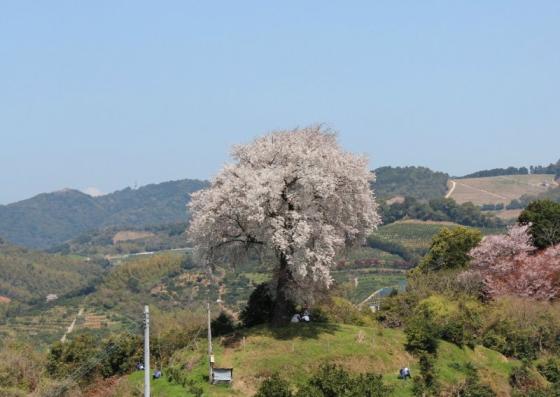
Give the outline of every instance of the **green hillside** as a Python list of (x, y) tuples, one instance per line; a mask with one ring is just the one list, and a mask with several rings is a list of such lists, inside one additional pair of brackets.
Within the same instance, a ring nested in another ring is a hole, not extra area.
[(409, 166), (410, 167), (381, 167), (375, 170), (376, 178), (374, 185), (374, 189), (377, 197), (383, 200), (398, 196), (427, 200), (444, 197), (447, 190), (448, 174), (442, 172), (432, 171), (430, 168)]
[(186, 207), (191, 193), (207, 186), (207, 182), (186, 179), (144, 186), (137, 189), (128, 188), (99, 197), (92, 197), (79, 191), (66, 189), (58, 192), (41, 194), (32, 198), (8, 205), (0, 206), (0, 236), (15, 244), (33, 248), (47, 248), (77, 237), (86, 231), (113, 226), (141, 227), (151, 225), (185, 222), (187, 218)]
[[(243, 330), (233, 341), (228, 338), (216, 338), (214, 345), (217, 367), (234, 367), (234, 381), (231, 389), (220, 386), (208, 386), (204, 378), (207, 374), (207, 362), (204, 343), (199, 343), (197, 348), (177, 351), (171, 361), (178, 367), (189, 367), (188, 377), (212, 396), (249, 396), (253, 394), (262, 380), (277, 371), (295, 386), (301, 385), (323, 362), (335, 363), (354, 373), (373, 372), (383, 374), (385, 381), (394, 387), (394, 396), (412, 396), (411, 382), (397, 379), (398, 369), (408, 365), (415, 375), (418, 371), (417, 361), (404, 350), (405, 334), (399, 330), (382, 328), (378, 326), (364, 327), (342, 324), (294, 324), (285, 328), (273, 330), (262, 328)], [(514, 360), (510, 360), (497, 352), (478, 346), (474, 349), (462, 348), (442, 341), (438, 360), (436, 365), (444, 386), (450, 386), (465, 378), (465, 364), (474, 362), (484, 381), (490, 384), (502, 396), (509, 395), (508, 377), (512, 368), (519, 364)], [(154, 381), (155, 396), (193, 396), (179, 385), (164, 379)], [(129, 385), (140, 385), (143, 380), (143, 373), (138, 372), (128, 376)]]
[(0, 244), (0, 296), (5, 296), (17, 302), (30, 303), (44, 301), (47, 294), (55, 294), (60, 297), (70, 292), (85, 288), (93, 282), (103, 271), (102, 266), (94, 261), (88, 261), (84, 258), (47, 254), (5, 244)]

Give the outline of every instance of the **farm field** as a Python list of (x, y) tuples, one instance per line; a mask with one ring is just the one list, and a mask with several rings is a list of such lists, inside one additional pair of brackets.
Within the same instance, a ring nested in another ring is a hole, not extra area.
[(516, 199), (526, 194), (531, 195), (536, 195), (558, 185), (554, 180), (554, 175), (538, 174), (531, 175), (516, 175), (475, 178), (457, 179), (451, 180), (456, 183), (455, 187), (449, 196), (459, 203), (471, 202), (476, 205), (493, 204), (508, 204), (511, 200)]

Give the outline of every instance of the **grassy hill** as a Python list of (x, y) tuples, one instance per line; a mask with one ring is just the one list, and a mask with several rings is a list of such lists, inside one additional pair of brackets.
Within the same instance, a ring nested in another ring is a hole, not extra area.
[(115, 226), (138, 227), (170, 223), (185, 222), (187, 218), (186, 207), (191, 193), (207, 186), (207, 182), (186, 179), (144, 186), (137, 189), (128, 188), (99, 197), (92, 197), (79, 191), (66, 189), (58, 192), (41, 194), (32, 198), (8, 205), (0, 206), (0, 236), (16, 244), (32, 248), (45, 248), (60, 244), (67, 240), (73, 239), (89, 230)]
[[(215, 338), (214, 347), (217, 367), (234, 367), (234, 381), (232, 387), (210, 386), (204, 381), (207, 374), (207, 362), (204, 342), (193, 348), (177, 351), (172, 360), (175, 365), (191, 369), (186, 372), (195, 384), (202, 387), (210, 396), (249, 396), (253, 394), (262, 380), (277, 371), (295, 386), (300, 385), (324, 362), (339, 364), (351, 372), (374, 372), (383, 374), (385, 381), (394, 386), (394, 396), (412, 396), (411, 383), (397, 379), (398, 369), (408, 365), (414, 374), (418, 373), (417, 361), (403, 349), (405, 338), (403, 331), (392, 329), (384, 329), (377, 325), (366, 327), (341, 324), (294, 324), (283, 329), (273, 330), (262, 328), (244, 330), (234, 338)], [(465, 365), (471, 361), (479, 370), (482, 379), (491, 385), (500, 396), (509, 396), (508, 374), (518, 363), (496, 352), (479, 346), (474, 349), (462, 348), (442, 341), (437, 366), (442, 383), (447, 387), (465, 378)], [(170, 382), (165, 378), (153, 382), (155, 396), (192, 396), (181, 385)], [(125, 387), (132, 388), (141, 384), (144, 373), (136, 372), (128, 377)]]
[(511, 200), (519, 198), (524, 195), (538, 195), (558, 185), (554, 180), (554, 175), (538, 174), (540, 175), (518, 175), (500, 176), (476, 178), (454, 179), (450, 183), (455, 183), (455, 187), (449, 196), (459, 203), (470, 202), (476, 205), (493, 204), (508, 204)]

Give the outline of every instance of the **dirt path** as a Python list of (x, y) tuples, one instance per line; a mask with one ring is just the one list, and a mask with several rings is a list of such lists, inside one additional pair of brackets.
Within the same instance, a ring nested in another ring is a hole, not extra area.
[(60, 341), (63, 343), (66, 341), (67, 337), (67, 335), (71, 333), (73, 330), (75, 326), (77, 319), (83, 315), (84, 309), (85, 308), (80, 308), (80, 309), (77, 315), (72, 322), (65, 333), (62, 337)]
[(450, 189), (445, 196), (445, 198), (449, 198), (455, 189), (456, 187), (456, 182), (452, 180), (450, 181), (452, 185)]

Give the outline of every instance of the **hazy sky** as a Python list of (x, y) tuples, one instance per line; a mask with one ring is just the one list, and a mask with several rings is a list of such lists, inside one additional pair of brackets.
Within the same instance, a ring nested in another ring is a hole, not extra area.
[(0, 203), (8, 203), (45, 191), (69, 187), (81, 189), (94, 186), (105, 193), (131, 185), (175, 179), (212, 177), (228, 158), (229, 147), (271, 130), (324, 122), (338, 131), (344, 148), (369, 154), (372, 167), (383, 165), (423, 165), (457, 175), (485, 168), (555, 162), (560, 156), (560, 1), (299, 1), (73, 1), (14, 1), (0, 3)]

